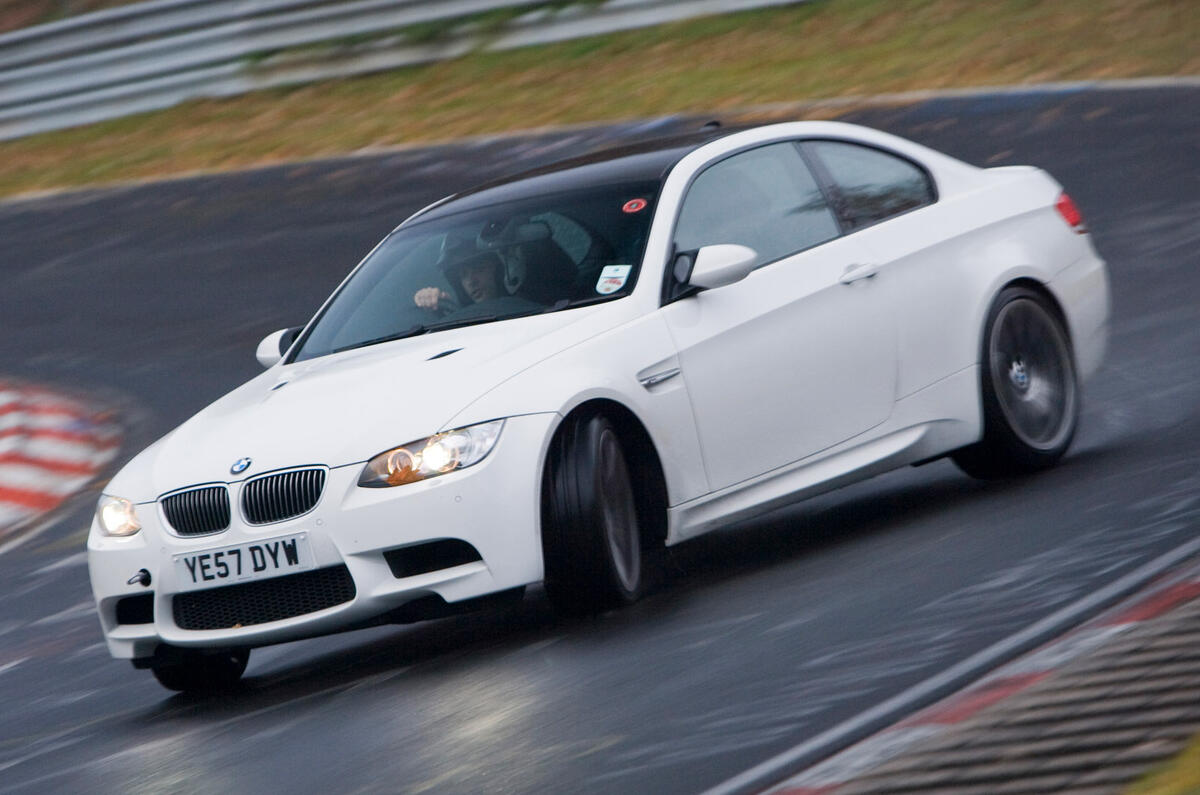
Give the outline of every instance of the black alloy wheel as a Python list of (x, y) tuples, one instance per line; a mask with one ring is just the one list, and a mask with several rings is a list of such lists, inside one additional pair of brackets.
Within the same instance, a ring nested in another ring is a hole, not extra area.
[(624, 446), (616, 426), (604, 415), (596, 414), (569, 421), (555, 439), (543, 481), (543, 542), (547, 592), (558, 611), (573, 615), (587, 614), (634, 602), (648, 590), (657, 558), (643, 528)]

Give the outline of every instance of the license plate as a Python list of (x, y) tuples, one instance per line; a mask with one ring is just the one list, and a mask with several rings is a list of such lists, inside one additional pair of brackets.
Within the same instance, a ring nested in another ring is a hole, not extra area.
[(315, 563), (306, 533), (192, 553), (174, 555), (178, 591), (186, 591), (214, 587), (224, 584), (268, 578), (315, 568)]

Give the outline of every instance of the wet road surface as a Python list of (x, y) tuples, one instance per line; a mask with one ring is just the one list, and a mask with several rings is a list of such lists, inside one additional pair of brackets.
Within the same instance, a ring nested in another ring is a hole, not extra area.
[[(667, 587), (634, 608), (588, 620), (560, 620), (536, 590), (515, 610), (402, 627), (388, 627), (256, 650), (241, 692), (218, 698), (172, 696), (144, 673), (107, 657), (93, 612), (82, 550), (95, 493), (83, 495), (0, 561), (0, 791), (307, 791), (688, 793), (702, 790), (849, 718), (1197, 536), (1200, 510), (1200, 208), (1200, 90), (1161, 89), (957, 99), (855, 112), (848, 118), (905, 135), (980, 165), (1029, 163), (1050, 169), (1078, 202), (1112, 271), (1114, 311), (1109, 362), (1085, 390), (1085, 414), (1072, 454), (1056, 469), (1030, 480), (986, 484), (969, 480), (946, 461), (893, 473), (677, 547)], [(305, 320), (357, 259), (406, 214), (452, 190), (573, 152), (595, 140), (651, 131), (625, 128), (365, 157), (1, 205), (0, 373), (78, 389), (121, 409), (129, 423), (122, 460), (257, 371), (252, 352), (264, 333)]]

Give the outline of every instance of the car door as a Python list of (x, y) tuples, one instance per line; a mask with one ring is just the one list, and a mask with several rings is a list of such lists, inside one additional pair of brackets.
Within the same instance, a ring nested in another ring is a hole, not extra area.
[(974, 281), (964, 273), (971, 256), (972, 238), (963, 235), (964, 226), (958, 210), (940, 205), (932, 177), (921, 165), (897, 153), (844, 140), (808, 140), (802, 148), (828, 187), (846, 228), (888, 276), (887, 285), (896, 312), (898, 364), (897, 398), (908, 395), (970, 363), (955, 355), (963, 349), (963, 340), (973, 340), (968, 347), (975, 351)]
[(715, 491), (797, 461), (881, 425), (891, 412), (897, 376), (893, 315), (885, 299), (884, 279), (876, 279), (871, 261), (853, 238), (841, 236), (837, 219), (794, 142), (780, 142), (741, 152), (711, 165), (697, 176), (684, 196), (673, 237), (677, 254), (713, 244), (736, 243), (751, 247), (760, 255), (756, 270), (740, 282), (673, 301), (663, 311), (679, 353), (679, 363), (691, 401), (711, 488)]

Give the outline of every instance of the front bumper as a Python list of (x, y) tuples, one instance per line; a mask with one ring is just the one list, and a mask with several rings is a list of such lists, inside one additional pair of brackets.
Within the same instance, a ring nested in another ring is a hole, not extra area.
[[(545, 452), (558, 415), (546, 413), (509, 418), (491, 455), (472, 467), (418, 483), (378, 490), (357, 487), (363, 463), (329, 469), (323, 493), (314, 511), (290, 520), (259, 526), (246, 525), (237, 508), (240, 482), (231, 484), (232, 521), (228, 531), (186, 539), (169, 532), (159, 502), (136, 506), (143, 529), (131, 538), (104, 537), (94, 523), (88, 541), (89, 573), (102, 627), (111, 655), (122, 659), (150, 657), (160, 644), (195, 648), (254, 647), (358, 627), (417, 599), (436, 596), (451, 604), (536, 582), (544, 578), (540, 533), (540, 479)], [(307, 535), (318, 570), (345, 564), (353, 580), (355, 595), (347, 602), (277, 621), (222, 629), (188, 630), (178, 627), (172, 606), (181, 589), (173, 556), (302, 533)], [(411, 576), (396, 576), (383, 555), (389, 550), (441, 539), (457, 539), (472, 544), (481, 559)], [(152, 593), (153, 614), (151, 623), (119, 622), (117, 605), (123, 598)], [(142, 568), (152, 575), (149, 587), (127, 582)]]

